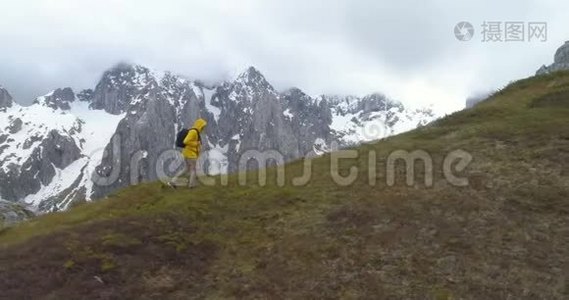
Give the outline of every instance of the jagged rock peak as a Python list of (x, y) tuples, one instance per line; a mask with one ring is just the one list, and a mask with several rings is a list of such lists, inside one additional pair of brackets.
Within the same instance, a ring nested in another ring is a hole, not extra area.
[(104, 110), (111, 114), (118, 115), (124, 113), (131, 101), (141, 93), (143, 89), (151, 90), (158, 85), (157, 78), (150, 69), (139, 65), (134, 65), (121, 63), (106, 71), (103, 75), (92, 94), (90, 108), (97, 110)]
[(262, 88), (266, 88), (273, 89), (272, 85), (267, 81), (263, 74), (254, 67), (250, 66), (247, 70), (240, 74), (235, 81), (235, 83), (239, 83), (243, 84), (247, 86)]
[(5, 110), (13, 105), (13, 100), (11, 96), (8, 92), (9, 91), (5, 90), (1, 85), (0, 88), (0, 111), (5, 111)]
[(403, 105), (400, 102), (394, 101), (388, 98), (383, 94), (379, 93), (373, 93), (362, 98), (361, 103), (359, 108), (365, 110), (388, 110), (394, 107), (401, 109), (403, 109)]
[(87, 102), (91, 102), (93, 98), (94, 92), (92, 89), (85, 89), (77, 94), (77, 99), (80, 101)]
[(328, 103), (327, 97), (321, 96), (315, 98), (308, 95), (303, 91), (299, 88), (296, 87), (292, 87), (282, 93), (285, 99), (291, 100), (302, 101), (304, 104), (309, 105), (318, 106), (325, 103)]
[(105, 85), (109, 87), (125, 86), (126, 85), (144, 86), (150, 82), (153, 78), (154, 80), (153, 75), (149, 68), (139, 65), (134, 65), (126, 63), (119, 63), (110, 69), (105, 71), (97, 87), (98, 89), (100, 85)]
[(558, 48), (554, 56), (554, 63), (548, 66), (544, 65), (537, 70), (536, 75), (540, 75), (549, 73), (562, 70), (569, 70), (569, 41), (567, 41), (559, 48)]
[(554, 63), (569, 63), (569, 41), (566, 41), (556, 52), (554, 58)]
[(75, 94), (71, 88), (67, 87), (62, 89), (57, 89), (51, 92), (46, 95), (39, 97), (34, 100), (33, 104), (37, 104), (45, 106), (53, 109), (70, 110), (70, 103), (75, 102)]
[(189, 86), (190, 82), (188, 79), (183, 76), (176, 74), (173, 73), (169, 71), (165, 71), (159, 80), (161, 85), (167, 89), (170, 89), (174, 87), (178, 87), (182, 86), (184, 87)]

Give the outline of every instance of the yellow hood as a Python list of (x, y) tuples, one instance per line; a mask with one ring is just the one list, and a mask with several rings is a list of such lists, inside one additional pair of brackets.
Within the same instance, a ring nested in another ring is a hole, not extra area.
[(207, 121), (201, 118), (200, 118), (195, 121), (193, 126), (191, 127), (194, 128), (195, 128), (201, 133), (203, 129), (207, 124)]

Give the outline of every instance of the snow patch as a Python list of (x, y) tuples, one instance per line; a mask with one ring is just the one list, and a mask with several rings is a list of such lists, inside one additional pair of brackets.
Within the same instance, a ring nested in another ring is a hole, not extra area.
[(206, 109), (214, 115), (214, 118), (217, 123), (221, 114), (221, 109), (215, 106), (211, 103), (216, 90), (214, 89), (208, 89), (204, 88), (203, 91), (203, 96), (205, 100)]
[(237, 142), (235, 150), (237, 152), (239, 152), (241, 143), (241, 139), (239, 134), (235, 134), (232, 138), (232, 140), (236, 140)]
[(290, 108), (287, 108), (284, 112), (283, 110), (283, 115), (289, 119), (290, 120), (292, 120), (293, 116), (294, 115), (290, 112)]
[(226, 174), (228, 171), (228, 161), (227, 157), (228, 145), (222, 147), (216, 144), (208, 151), (206, 156), (209, 163), (208, 166), (208, 174), (213, 175)]
[[(63, 111), (55, 110), (39, 104), (35, 104), (28, 107), (22, 107), (18, 105), (14, 105), (4, 113), (5, 116), (0, 117), (0, 130), (4, 130), (11, 124), (13, 120), (20, 119), (22, 122), (22, 129), (13, 134), (9, 134), (8, 139), (3, 145), (7, 146), (0, 156), (0, 162), (2, 170), (6, 173), (11, 164), (17, 164), (27, 161), (43, 138), (47, 136), (52, 130), (56, 130), (61, 134), (70, 136), (77, 142), (79, 142), (78, 132), (70, 133), (72, 128), (76, 127), (77, 121), (76, 117)], [(54, 112), (59, 114), (54, 118)], [(38, 141), (33, 141), (34, 137)]]
[(88, 158), (84, 157), (78, 160), (77, 160), (63, 170), (56, 168), (55, 167), (56, 173), (50, 184), (41, 187), (41, 189), (35, 194), (26, 196), (23, 201), (28, 205), (31, 205), (37, 212), (37, 208), (41, 202), (51, 197), (56, 196), (68, 188), (72, 186), (75, 181), (79, 178), (82, 170), (88, 162)]

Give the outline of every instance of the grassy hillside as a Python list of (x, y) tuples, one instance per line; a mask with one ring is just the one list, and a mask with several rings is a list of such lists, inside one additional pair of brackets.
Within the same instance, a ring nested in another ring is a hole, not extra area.
[[(339, 170), (345, 175), (351, 166), (358, 166), (359, 178), (349, 187), (338, 186), (331, 178), (329, 155), (313, 160), (313, 178), (307, 186), (295, 187), (290, 181), (302, 172), (302, 161), (287, 165), (287, 183), (283, 188), (276, 185), (275, 170), (271, 168), (267, 186), (261, 187), (251, 181), (247, 186), (239, 186), (234, 175), (227, 187), (200, 187), (192, 191), (164, 189), (160, 183), (150, 183), (125, 189), (102, 201), (81, 205), (65, 213), (47, 215), (0, 233), (0, 299), (34, 298), (59, 299), (97, 298), (112, 299), (262, 298), (267, 299), (308, 298), (449, 299), (569, 299), (569, 72), (517, 81), (472, 109), (453, 114), (427, 127), (358, 148), (359, 158), (343, 160)], [(416, 164), (417, 183), (409, 188), (405, 183), (402, 164), (398, 165), (396, 186), (386, 186), (385, 160), (391, 152), (399, 149), (427, 151), (434, 159), (434, 186), (428, 187), (421, 183), (425, 168)], [(468, 151), (474, 160), (460, 175), (470, 179), (467, 187), (453, 187), (442, 177), (442, 161), (447, 153), (457, 149)], [(369, 185), (369, 150), (375, 150), (377, 155), (376, 186)]]

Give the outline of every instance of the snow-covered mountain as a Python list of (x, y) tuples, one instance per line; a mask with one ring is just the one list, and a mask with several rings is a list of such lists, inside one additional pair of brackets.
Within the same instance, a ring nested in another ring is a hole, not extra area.
[(100, 198), (119, 188), (143, 181), (156, 180), (159, 175), (156, 166), (166, 163), (164, 153), (174, 148), (175, 135), (180, 128), (190, 126), (197, 117), (208, 119), (207, 133), (204, 137), (205, 167), (209, 175), (237, 171), (240, 157), (248, 150), (277, 150), (286, 161), (326, 151), (332, 142), (338, 142), (341, 147), (378, 139), (415, 128), (433, 120), (435, 116), (429, 109), (413, 110), (380, 94), (358, 97), (323, 96), (312, 97), (295, 88), (282, 92), (277, 91), (257, 69), (250, 67), (234, 80), (211, 86), (170, 73), (158, 73), (144, 67), (120, 64), (104, 73), (94, 90), (84, 90), (77, 94), (69, 88), (58, 89), (36, 99), (33, 105), (26, 107), (16, 104), (6, 90), (0, 89), (0, 199), (30, 204), (37, 212), (67, 208), (73, 201), (84, 199), (90, 200)]
[[(14, 103), (3, 112), (0, 118), (0, 179), (2, 183), (0, 187), (0, 198), (12, 201), (20, 201), (32, 204), (41, 210), (49, 209), (48, 203), (57, 202), (65, 208), (72, 201), (91, 194), (92, 184), (90, 174), (100, 162), (102, 157), (102, 148), (111, 138), (122, 116), (109, 114), (101, 110), (89, 110), (89, 103), (77, 99), (69, 88), (56, 90), (47, 95), (37, 98), (33, 105), (24, 107)], [(80, 188), (84, 191), (79, 195), (70, 190)]]
[(432, 121), (435, 117), (434, 113), (429, 108), (415, 109), (409, 109), (404, 107), (402, 103), (392, 100), (381, 94), (376, 93), (361, 98), (354, 96), (343, 97), (331, 96), (332, 97), (321, 96), (320, 98), (330, 103), (332, 114), (332, 121), (330, 128), (338, 140), (343, 145), (353, 145), (361, 143), (374, 141), (389, 136), (414, 129), (419, 126), (423, 126)]

